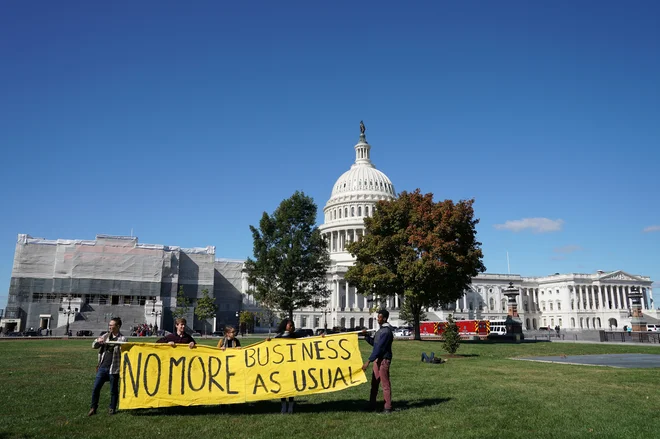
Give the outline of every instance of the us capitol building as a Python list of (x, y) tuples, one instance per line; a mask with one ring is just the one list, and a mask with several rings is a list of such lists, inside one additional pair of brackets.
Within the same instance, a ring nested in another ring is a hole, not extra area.
[[(172, 312), (176, 306), (176, 293), (181, 286), (193, 303), (186, 318), (193, 329), (210, 331), (226, 324), (237, 324), (240, 310), (261, 311), (248, 284), (243, 261), (217, 258), (215, 247), (193, 248), (139, 243), (136, 237), (97, 235), (95, 240), (58, 239), (50, 240), (18, 234), (7, 306), (1, 325), (4, 331), (22, 331), (32, 328), (50, 329), (54, 335), (62, 335), (68, 327), (73, 333), (81, 329), (96, 331), (107, 330), (108, 320), (113, 316), (122, 316), (124, 328), (145, 323), (172, 330)], [(517, 298), (520, 317), (526, 330), (558, 326), (565, 330), (596, 329), (619, 329), (631, 324), (629, 293), (634, 286), (642, 293), (642, 305), (645, 316), (657, 319), (650, 278), (617, 270), (587, 274), (557, 274), (541, 277), (525, 277), (514, 274), (479, 274), (460, 300), (446, 308), (427, 310), (427, 320), (445, 320), (449, 313), (460, 319), (504, 319), (507, 313), (505, 290), (511, 282), (521, 292)], [(377, 325), (370, 298), (362, 295), (343, 278), (355, 259), (346, 249), (349, 243), (360, 239), (365, 233), (364, 218), (372, 215), (378, 201), (395, 199), (396, 193), (391, 180), (372, 163), (370, 146), (361, 122), (359, 139), (354, 148), (356, 161), (336, 181), (324, 209), (324, 220), (319, 229), (328, 240), (331, 262), (327, 275), (330, 298), (325, 309), (304, 309), (296, 312), (294, 317), (297, 328), (347, 327), (364, 326), (372, 329)], [(215, 318), (202, 322), (194, 316), (193, 307), (206, 289), (214, 299), (219, 310)], [(391, 311), (390, 320), (394, 325), (404, 325), (399, 320), (401, 297), (392, 297), (384, 305)]]

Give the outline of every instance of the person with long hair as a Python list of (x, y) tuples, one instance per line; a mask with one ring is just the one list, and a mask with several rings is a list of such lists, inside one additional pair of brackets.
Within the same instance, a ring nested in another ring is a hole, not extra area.
[(225, 326), (225, 334), (223, 338), (219, 342), (217, 345), (217, 348), (224, 350), (227, 348), (235, 348), (241, 346), (240, 342), (236, 337), (236, 329), (232, 326)]
[[(295, 325), (292, 319), (286, 318), (281, 321), (278, 327), (277, 332), (274, 338), (296, 338), (295, 329)], [(281, 414), (292, 414), (294, 407), (294, 397), (289, 397), (287, 405), (287, 398), (281, 398)]]

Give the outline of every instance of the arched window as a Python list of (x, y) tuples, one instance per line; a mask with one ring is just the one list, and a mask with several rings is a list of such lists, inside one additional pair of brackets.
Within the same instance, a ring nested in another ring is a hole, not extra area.
[(536, 328), (537, 330), (537, 321), (534, 317), (534, 319), (532, 319), (532, 323), (534, 331)]
[(506, 299), (502, 299), (501, 304), (501, 309), (503, 312), (506, 311)]
[(344, 215), (347, 219), (348, 215), (348, 208), (346, 208), (348, 207), (344, 208)]
[(556, 306), (557, 306), (557, 310), (561, 310), (561, 302), (559, 301), (557, 301)]
[(571, 328), (575, 328), (575, 318), (571, 318)]
[(354, 206), (351, 206), (351, 217), (354, 217), (355, 215), (355, 210)]
[(365, 206), (365, 216), (369, 216), (369, 206)]
[(541, 303), (541, 307), (542, 311), (545, 311), (546, 310), (546, 306), (545, 301), (542, 301)]
[(553, 309), (553, 303), (551, 302), (549, 302), (549, 310), (552, 311)]
[(526, 327), (525, 329), (529, 330), (530, 328), (530, 320), (528, 317), (526, 320)]
[(491, 310), (495, 310), (494, 298), (491, 297), (489, 300), (489, 307)]
[(575, 301), (573, 298), (571, 301), (571, 310), (574, 310), (575, 308)]
[(358, 216), (362, 216), (362, 207), (360, 206), (358, 206)]

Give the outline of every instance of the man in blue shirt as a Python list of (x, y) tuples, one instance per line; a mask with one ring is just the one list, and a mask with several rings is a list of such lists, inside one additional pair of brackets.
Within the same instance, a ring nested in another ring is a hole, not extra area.
[(373, 369), (371, 385), (370, 403), (369, 408), (375, 410), (379, 384), (383, 389), (383, 395), (385, 402), (384, 409), (384, 413), (388, 414), (392, 412), (391, 390), (389, 372), (392, 355), (393, 328), (387, 321), (389, 317), (389, 312), (383, 309), (378, 312), (377, 320), (380, 328), (376, 333), (373, 338), (366, 334), (366, 330), (363, 331), (366, 341), (373, 346), (373, 350), (367, 361), (363, 366), (363, 371), (366, 371), (370, 363), (373, 362)]

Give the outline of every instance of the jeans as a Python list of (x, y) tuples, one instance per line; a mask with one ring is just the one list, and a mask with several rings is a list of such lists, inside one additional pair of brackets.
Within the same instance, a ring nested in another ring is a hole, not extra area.
[(97, 409), (98, 407), (100, 392), (105, 382), (110, 381), (110, 403), (109, 408), (115, 410), (117, 409), (119, 394), (119, 374), (109, 374), (109, 368), (99, 368), (95, 379), (92, 394), (92, 399), (90, 408)]
[(429, 357), (425, 352), (422, 352), (421, 359), (421, 361), (429, 363), (431, 363), (434, 361), (435, 355), (432, 351)]
[(392, 410), (391, 389), (389, 371), (391, 360), (383, 359), (378, 359), (373, 362), (373, 369), (371, 385), (370, 404), (374, 407), (376, 403), (379, 385), (382, 386), (383, 392), (383, 396), (385, 401), (384, 410)]

